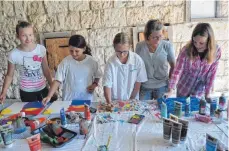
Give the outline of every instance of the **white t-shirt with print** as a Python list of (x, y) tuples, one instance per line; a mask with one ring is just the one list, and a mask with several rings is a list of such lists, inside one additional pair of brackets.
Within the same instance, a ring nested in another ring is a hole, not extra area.
[[(129, 51), (129, 53), (128, 60), (126, 64), (122, 64), (116, 55), (116, 54), (110, 57), (106, 65), (104, 73), (103, 82), (103, 86), (105, 86), (111, 88), (111, 99), (114, 100), (126, 100), (130, 99), (131, 94), (134, 88), (135, 82), (143, 82), (147, 81), (147, 76), (144, 63), (140, 56), (133, 52)], [(137, 100), (139, 96), (137, 93), (136, 98)]]
[(93, 83), (95, 78), (101, 78), (102, 76), (102, 72), (98, 64), (92, 56), (86, 55), (86, 57), (84, 60), (80, 61), (75, 60), (72, 56), (69, 56), (65, 57), (59, 65), (56, 74), (55, 79), (63, 84), (63, 101), (71, 101), (75, 99), (86, 100), (94, 100), (93, 94), (87, 92), (87, 87)]
[(44, 56), (45, 58), (46, 54), (46, 49), (44, 46), (37, 44), (35, 49), (29, 52), (20, 50), (16, 48), (13, 49), (9, 54), (8, 61), (15, 65), (15, 66), (17, 70), (18, 68), (20, 76), (19, 74), (20, 89), (27, 92), (36, 92), (41, 90), (46, 87), (46, 80), (43, 73), (42, 68), (42, 61)]

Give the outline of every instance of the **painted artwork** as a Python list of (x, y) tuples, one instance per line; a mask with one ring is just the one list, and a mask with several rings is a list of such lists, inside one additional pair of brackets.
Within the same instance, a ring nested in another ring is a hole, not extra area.
[(69, 107), (68, 106), (67, 112), (73, 111), (78, 112), (84, 112), (85, 108), (84, 105), (86, 104), (90, 106), (91, 102), (91, 100), (73, 100)]
[(24, 105), (21, 111), (21, 112), (25, 112), (26, 115), (37, 115), (41, 113), (44, 108), (44, 105), (40, 102), (36, 101), (38, 102), (30, 102)]

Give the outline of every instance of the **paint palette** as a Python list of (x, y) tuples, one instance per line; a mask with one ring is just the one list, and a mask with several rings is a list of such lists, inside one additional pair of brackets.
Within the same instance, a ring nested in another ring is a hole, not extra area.
[(130, 123), (134, 124), (138, 124), (143, 120), (145, 116), (143, 115), (138, 114), (134, 114), (128, 121)]

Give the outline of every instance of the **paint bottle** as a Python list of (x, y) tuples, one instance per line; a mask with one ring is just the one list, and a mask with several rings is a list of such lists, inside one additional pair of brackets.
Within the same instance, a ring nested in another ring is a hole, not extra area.
[(208, 134), (206, 134), (206, 151), (216, 151), (217, 149), (218, 140), (210, 135)]
[(169, 119), (165, 118), (163, 118), (163, 137), (166, 142), (169, 142), (171, 137), (172, 123), (173, 122)]
[(206, 114), (206, 101), (204, 97), (203, 96), (200, 100), (199, 109), (199, 114), (204, 115)]
[(40, 134), (37, 134), (32, 136), (28, 138), (27, 137), (27, 141), (29, 145), (30, 151), (41, 151), (41, 147)]
[(182, 124), (181, 136), (180, 139), (181, 143), (184, 143), (186, 141), (188, 129), (189, 121), (182, 119), (178, 119), (178, 122)]
[(175, 122), (173, 120), (172, 127), (172, 142), (173, 146), (178, 146), (180, 142), (181, 131), (182, 129), (182, 124), (181, 123)]
[(224, 94), (222, 94), (219, 98), (219, 109), (221, 110), (225, 110), (226, 106), (225, 108), (226, 104), (226, 98)]
[(167, 118), (167, 106), (162, 100), (161, 109), (161, 118)]
[(185, 110), (185, 116), (188, 117), (190, 116), (191, 111), (190, 98), (191, 97), (187, 97), (186, 99)]
[(1, 131), (1, 136), (4, 143), (4, 146), (7, 148), (9, 148), (13, 146), (13, 137), (12, 139), (13, 130), (10, 128), (8, 128)]
[(174, 102), (174, 115), (175, 115), (180, 118), (182, 115), (182, 103), (175, 101)]
[(217, 108), (217, 101), (213, 99), (210, 104), (210, 116), (214, 116), (215, 111)]
[(178, 122), (178, 117), (170, 113), (170, 119), (176, 122)]
[(79, 125), (80, 129), (80, 135), (84, 135), (88, 134), (89, 130), (89, 126), (87, 120), (84, 118), (83, 117), (80, 121)]
[(67, 122), (65, 112), (63, 107), (60, 111), (60, 115), (61, 123), (62, 126), (66, 126)]
[(219, 110), (215, 110), (215, 118), (213, 120), (214, 123), (217, 124), (221, 124), (223, 121), (223, 114), (222, 110), (218, 109)]
[(84, 113), (84, 117), (85, 115), (86, 120), (90, 121), (91, 120), (91, 116), (90, 112), (89, 107), (86, 103), (84, 106), (85, 108)]

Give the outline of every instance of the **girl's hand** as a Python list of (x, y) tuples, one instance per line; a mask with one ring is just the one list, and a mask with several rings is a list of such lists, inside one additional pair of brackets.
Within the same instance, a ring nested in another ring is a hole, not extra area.
[(171, 89), (169, 89), (167, 93), (164, 94), (165, 97), (168, 98), (173, 94), (173, 90)]
[(46, 97), (42, 100), (42, 102), (45, 106), (51, 99), (52, 98), (48, 96)]
[(4, 103), (6, 96), (6, 94), (1, 94), (0, 97), (0, 104)]
[(97, 86), (96, 84), (93, 84), (87, 87), (87, 91), (90, 93), (93, 93), (95, 89)]

